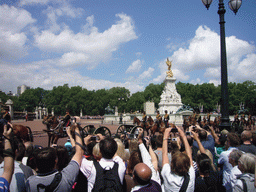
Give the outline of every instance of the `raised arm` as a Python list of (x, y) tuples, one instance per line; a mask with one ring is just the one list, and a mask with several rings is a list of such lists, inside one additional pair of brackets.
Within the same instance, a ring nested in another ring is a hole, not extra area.
[(214, 139), (216, 144), (219, 144), (219, 138), (215, 132), (212, 126), (209, 126), (210, 131), (212, 136), (213, 136)]
[(194, 140), (198, 143), (199, 149), (201, 153), (205, 153), (205, 149), (202, 144), (197, 134), (198, 133), (196, 133), (192, 131), (191, 133), (192, 133)]
[(5, 178), (8, 182), (10, 184), (12, 177), (14, 169), (14, 153), (12, 149), (11, 143), (10, 143), (12, 128), (12, 126), (13, 125), (9, 124), (11, 127), (7, 132), (7, 125), (4, 125), (4, 130), (3, 135), (5, 139), (4, 140), (4, 171), (1, 177)]
[(75, 126), (75, 147), (76, 151), (72, 159), (73, 160), (75, 160), (79, 165), (79, 166), (81, 165), (81, 161), (84, 153), (82, 141), (82, 136), (81, 138), (80, 132), (78, 126)]
[(145, 140), (146, 138), (146, 144), (148, 147), (149, 153), (151, 157), (151, 161), (153, 165), (155, 170), (158, 171), (158, 160), (156, 155), (152, 148), (151, 142), (150, 141), (150, 137), (146, 137)]
[(177, 127), (179, 133), (185, 147), (185, 151), (186, 151), (188, 158), (189, 156), (191, 166), (193, 166), (192, 153), (191, 147), (190, 147), (188, 142), (187, 139), (187, 138), (184, 132), (181, 128)]
[(163, 138), (162, 153), (162, 166), (163, 166), (168, 163), (169, 165), (168, 150), (168, 140), (170, 133), (172, 129), (173, 128), (169, 128), (165, 129), (165, 130)]

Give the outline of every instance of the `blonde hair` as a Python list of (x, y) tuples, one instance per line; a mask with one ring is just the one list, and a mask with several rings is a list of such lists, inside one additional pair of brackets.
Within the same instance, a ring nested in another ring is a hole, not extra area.
[(255, 172), (255, 166), (256, 156), (250, 153), (245, 153), (240, 157), (239, 161), (243, 166), (243, 170), (244, 168), (243, 172), (246, 173), (250, 173), (254, 174)]
[(96, 160), (100, 160), (102, 156), (101, 151), (100, 153), (100, 148), (99, 143), (96, 143), (94, 147), (93, 148), (93, 152), (92, 153), (94, 157)]
[(116, 138), (114, 140), (116, 141), (117, 145), (117, 149), (116, 153), (123, 161), (127, 161), (129, 159), (129, 155), (127, 151), (125, 150), (125, 146), (120, 139)]
[[(213, 156), (211, 152), (207, 149), (205, 149), (205, 153), (209, 158), (211, 162), (211, 165), (214, 171), (216, 171), (215, 164), (214, 166), (213, 160)], [(199, 149), (197, 155), (201, 154), (200, 150)]]

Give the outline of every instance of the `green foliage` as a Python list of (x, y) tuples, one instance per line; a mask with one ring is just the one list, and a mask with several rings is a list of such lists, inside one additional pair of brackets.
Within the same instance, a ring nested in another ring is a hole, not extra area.
[[(69, 87), (67, 83), (62, 86), (55, 87), (51, 90), (45, 90), (41, 88), (30, 89), (25, 91), (23, 94), (18, 97), (10, 96), (6, 95), (4, 92), (0, 92), (0, 97), (3, 104), (10, 98), (14, 103), (14, 111), (21, 111), (26, 110), (32, 113), (39, 104), (48, 108), (48, 112), (51, 112), (53, 107), (56, 115), (64, 115), (67, 107), (72, 115), (80, 115), (81, 109), (84, 115), (105, 115), (105, 108), (109, 105), (113, 110), (117, 105), (119, 112), (126, 112), (143, 111), (144, 107), (143, 104), (147, 101), (153, 101), (157, 110), (160, 97), (164, 88), (165, 84), (152, 84), (152, 83), (147, 86), (143, 92), (137, 92), (131, 95), (129, 90), (124, 87), (114, 87), (108, 90), (104, 89), (90, 91), (79, 86)], [(181, 96), (183, 104), (188, 105), (197, 111), (200, 104), (204, 106), (204, 112), (212, 111), (216, 109), (216, 103), (220, 104), (221, 98), (221, 86), (214, 86), (214, 84), (205, 83), (200, 85), (195, 85), (187, 83), (177, 82), (176, 87), (178, 92)], [(242, 83), (229, 83), (229, 110), (230, 114), (235, 114), (240, 109), (239, 104), (242, 102), (251, 114), (256, 114), (256, 84), (251, 81), (246, 81)]]

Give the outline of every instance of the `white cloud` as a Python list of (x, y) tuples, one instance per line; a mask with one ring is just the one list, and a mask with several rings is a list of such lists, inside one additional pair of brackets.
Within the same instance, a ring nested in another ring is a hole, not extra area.
[[(27, 84), (33, 88), (40, 87), (47, 90), (52, 90), (53, 86), (57, 86), (62, 85), (67, 83), (70, 87), (79, 85), (89, 90), (94, 90), (106, 88), (107, 89), (114, 87), (125, 87), (133, 93), (139, 91), (141, 91), (145, 88), (134, 82), (129, 82), (129, 81), (122, 83), (114, 82), (106, 80), (98, 79), (93, 79), (82, 75), (77, 71), (72, 68), (58, 68), (54, 67), (55, 61), (51, 60), (47, 60), (43, 61), (35, 62), (28, 64), (16, 65), (16, 66), (5, 63), (0, 61), (1, 68), (0, 69), (0, 80), (2, 85), (1, 89), (6, 92), (11, 91), (16, 94), (16, 87), (22, 84)], [(12, 90), (9, 89), (12, 88)]]
[[(128, 16), (124, 14), (117, 14), (116, 16), (121, 19), (117, 23), (113, 25), (108, 29), (101, 33), (96, 30), (91, 31), (89, 34), (83, 33), (79, 33), (75, 34), (73, 31), (68, 28), (66, 28), (57, 35), (50, 31), (42, 31), (42, 33), (38, 35), (35, 35), (35, 45), (39, 48), (44, 51), (50, 52), (65, 53), (67, 52), (82, 53), (85, 55), (86, 60), (82, 61), (91, 69), (97, 66), (101, 62), (106, 62), (112, 57), (112, 53), (118, 49), (121, 44), (128, 42), (137, 38), (134, 27), (132, 19)], [(87, 20), (91, 23), (90, 19)]]
[[(64, 17), (64, 16), (72, 18), (80, 17), (82, 15), (83, 11), (83, 9), (81, 8), (75, 8), (65, 1), (62, 2), (64, 3), (58, 3), (60, 4), (56, 8), (52, 6), (48, 6), (46, 10), (43, 11), (43, 13), (47, 15), (47, 20), (46, 22), (49, 27), (49, 31), (56, 33), (60, 31), (61, 30), (61, 26), (58, 23), (59, 16), (60, 17)], [(64, 22), (60, 24), (64, 27), (66, 26)]]
[(138, 79), (142, 79), (140, 80), (144, 79), (148, 79), (152, 77), (154, 70), (153, 68), (149, 67), (147, 71), (145, 71), (140, 75), (139, 75)]
[[(193, 72), (204, 71), (204, 76), (209, 82), (216, 83), (220, 82), (220, 36), (215, 32), (211, 30), (205, 26), (200, 26), (196, 31), (194, 38), (189, 41), (187, 48), (180, 48), (176, 51), (173, 54), (170, 58), (173, 62), (173, 69), (174, 77), (182, 81), (189, 78), (188, 74)], [(229, 36), (231, 37), (226, 37), (227, 57), (228, 73), (229, 77), (229, 81), (241, 82), (247, 80), (255, 80), (256, 70), (254, 66), (256, 54), (255, 53), (255, 46), (243, 40), (239, 39), (234, 36)], [(164, 78), (164, 73), (167, 69), (163, 62), (159, 65), (161, 72), (161, 76), (153, 80), (159, 81)], [(190, 81), (197, 83), (198, 79)]]
[(1, 43), (0, 50), (0, 54), (1, 58), (15, 59), (21, 57), (25, 55), (27, 55), (27, 47), (26, 49), (27, 36), (25, 32), (24, 32), (26, 27), (31, 24), (33, 24), (36, 20), (32, 18), (32, 17), (30, 13), (23, 9), (19, 9), (12, 6), (10, 7), (7, 5), (4, 5), (0, 6), (0, 45)]
[(200, 78), (198, 78), (191, 80), (190, 83), (195, 85), (198, 84), (202, 84), (202, 82)]
[(42, 4), (45, 5), (49, 3), (51, 1), (49, 0), (21, 0), (20, 3), (21, 6), (28, 5)]
[(59, 66), (67, 66), (78, 65), (82, 65), (88, 58), (85, 54), (81, 53), (80, 53), (68, 52), (70, 53), (65, 53), (61, 58), (58, 63)]
[(142, 62), (139, 58), (138, 60), (134, 61), (128, 68), (126, 71), (126, 73), (130, 73), (139, 72), (142, 66)]

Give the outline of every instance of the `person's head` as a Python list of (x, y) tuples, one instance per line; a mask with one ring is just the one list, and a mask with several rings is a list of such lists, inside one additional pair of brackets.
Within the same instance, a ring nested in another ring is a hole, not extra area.
[(200, 154), (198, 154), (197, 157), (197, 165), (200, 173), (204, 175), (208, 175), (210, 172), (211, 168), (212, 164), (211, 166), (211, 161), (209, 157), (207, 157), (209, 156), (203, 153)]
[(240, 144), (240, 140), (239, 136), (235, 133), (231, 133), (233, 132), (227, 134), (227, 140), (226, 140), (228, 147), (236, 147)]
[(246, 153), (242, 154), (242, 155), (238, 161), (238, 167), (242, 173), (248, 173), (255, 174), (255, 166), (256, 156), (250, 153)]
[(156, 142), (156, 147), (158, 148), (162, 148), (163, 140), (163, 136), (164, 135), (160, 134), (156, 136), (156, 140), (155, 144)]
[(57, 169), (60, 171), (67, 166), (70, 160), (69, 154), (68, 153), (67, 148), (66, 148), (63, 146), (57, 146), (56, 149), (58, 160), (57, 165)]
[(198, 135), (200, 140), (202, 141), (207, 139), (207, 132), (204, 130), (200, 130)]
[(190, 166), (190, 160), (188, 156), (187, 155), (187, 154), (179, 152), (177, 152), (172, 155), (171, 166), (171, 168), (172, 172), (173, 172), (178, 175), (181, 176), (183, 176), (187, 174), (189, 170)]
[(66, 114), (70, 114), (69, 109), (66, 109)]
[(228, 159), (229, 157), (229, 162), (233, 167), (237, 165), (238, 165), (238, 161), (242, 155), (243, 154), (242, 151), (238, 150), (239, 149), (236, 149), (232, 150), (231, 154), (230, 152)]
[(100, 151), (102, 155), (103, 158), (108, 159), (112, 159), (115, 154), (117, 150), (117, 144), (115, 140), (112, 138), (108, 137), (100, 141)]
[(241, 137), (242, 142), (249, 141), (253, 140), (252, 139), (252, 132), (247, 130), (246, 130), (242, 132)]
[(129, 150), (130, 154), (134, 151), (138, 151), (139, 149), (138, 145), (138, 141), (135, 139), (133, 139), (129, 141)]
[(157, 111), (157, 114), (159, 114), (159, 111)]
[(18, 142), (17, 145), (17, 147), (15, 151), (15, 159), (18, 161), (22, 161), (23, 156), (24, 157), (26, 149), (24, 144), (22, 142)]
[(100, 147), (99, 143), (96, 143), (93, 148), (92, 153), (94, 157), (96, 160), (100, 160), (102, 156), (101, 151), (100, 153), (100, 149), (99, 145)]
[(143, 163), (138, 163), (134, 168), (133, 175), (133, 179), (135, 183), (136, 186), (136, 184), (139, 185), (144, 185), (149, 184), (151, 179), (152, 173), (151, 169), (145, 164)]
[(53, 171), (55, 167), (57, 160), (57, 154), (55, 149), (50, 147), (48, 147), (46, 148), (41, 149), (36, 153), (35, 160), (37, 169), (39, 173), (47, 173)]
[(121, 140), (117, 138), (113, 139), (116, 141), (118, 148), (117, 146), (117, 151), (116, 153), (121, 159), (125, 161), (125, 160), (129, 160), (127, 159), (129, 158), (127, 153), (129, 153), (125, 150), (125, 146)]
[(193, 144), (193, 140), (194, 141), (193, 137), (189, 136), (187, 136), (187, 139), (190, 146), (194, 145)]
[(133, 151), (130, 156), (128, 162), (127, 166), (128, 174), (131, 174), (133, 172), (134, 168), (137, 164), (142, 162), (142, 158), (140, 152), (138, 151)]
[(165, 114), (167, 114), (167, 110), (165, 110)]
[[(216, 169), (213, 162), (213, 156), (211, 152), (209, 151), (211, 150), (205, 149), (205, 153), (208, 157), (210, 160), (211, 165), (213, 170), (216, 171)], [(199, 149), (197, 155), (200, 155), (201, 153)]]

